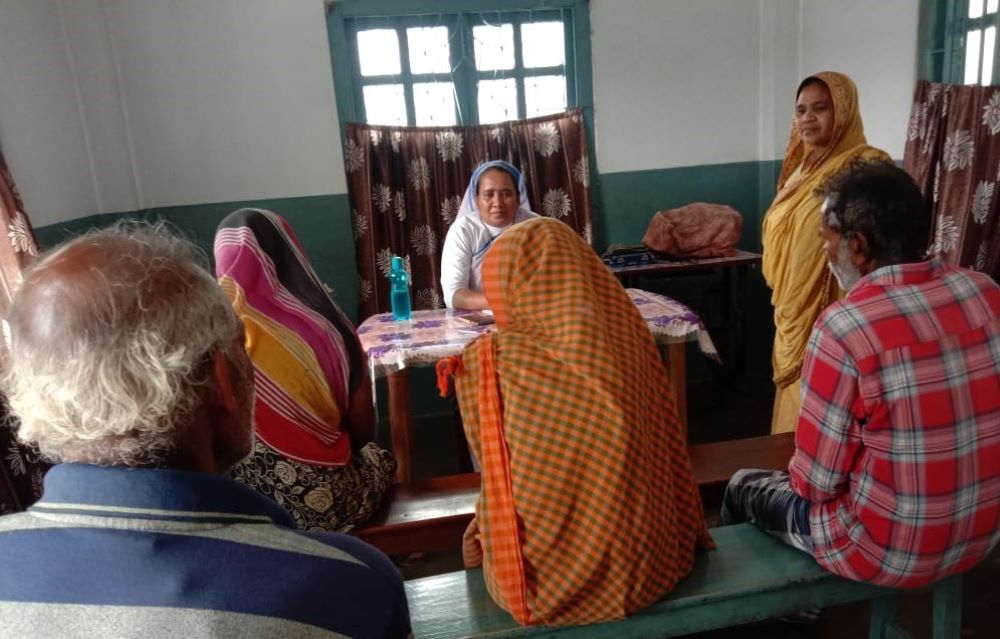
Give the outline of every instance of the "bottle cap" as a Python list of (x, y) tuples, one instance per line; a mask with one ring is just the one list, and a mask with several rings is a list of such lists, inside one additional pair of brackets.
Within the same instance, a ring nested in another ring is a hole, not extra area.
[(391, 268), (395, 270), (403, 269), (402, 257), (393, 255), (391, 263)]

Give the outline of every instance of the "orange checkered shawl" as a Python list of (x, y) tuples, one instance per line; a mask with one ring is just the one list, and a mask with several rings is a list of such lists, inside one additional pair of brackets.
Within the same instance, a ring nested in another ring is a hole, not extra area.
[(522, 624), (582, 624), (625, 617), (658, 600), (691, 570), (696, 545), (711, 546), (682, 431), (664, 370), (650, 332), (625, 292), (592, 250), (565, 223), (542, 217), (512, 227), (497, 240), (483, 264), (484, 291), (496, 316), (498, 331), (477, 340), (466, 349), (455, 380), (469, 442), (482, 467), (483, 483), (474, 524), (467, 533), (466, 557), (481, 549), (487, 585), (492, 597)]

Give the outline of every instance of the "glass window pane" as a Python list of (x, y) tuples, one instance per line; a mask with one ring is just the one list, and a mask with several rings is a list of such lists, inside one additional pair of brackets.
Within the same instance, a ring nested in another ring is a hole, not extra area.
[(494, 80), (479, 80), (478, 85), (478, 106), (479, 120), (481, 124), (488, 124), (517, 119), (517, 89), (516, 80), (510, 78)]
[(983, 14), (983, 0), (969, 0), (969, 9), (968, 16), (970, 19), (975, 18), (980, 18)]
[(981, 30), (976, 30), (967, 32), (966, 43), (966, 48), (964, 80), (964, 84), (977, 84), (979, 75), (980, 46), (981, 34)]
[(998, 5), (1000, 5), (1000, 0), (987, 0), (987, 4), (986, 13), (991, 14), (996, 13), (998, 9)]
[(522, 53), (524, 67), (529, 68), (559, 66), (563, 65), (565, 60), (564, 27), (562, 22), (557, 21), (553, 22), (546, 22), (526, 23), (521, 25)]
[(986, 29), (984, 33), (981, 81), (981, 84), (985, 86), (992, 83), (994, 55), (996, 35), (996, 27), (991, 26)]
[(429, 83), (414, 83), (413, 87), (415, 122), (416, 126), (452, 126), (457, 123), (456, 119), (453, 84), (449, 82), (433, 82)]
[(407, 125), (406, 110), (403, 85), (399, 84), (391, 85), (371, 85), (363, 87), (363, 92), (366, 114), (366, 120), (369, 124), (392, 125)]
[(392, 29), (372, 29), (357, 32), (357, 36), (361, 76), (386, 75), (395, 75), (401, 73), (398, 37), (396, 31)]
[(565, 76), (548, 76), (526, 77), (524, 81), (525, 85), (525, 96), (526, 112), (525, 117), (532, 117), (560, 112), (566, 110), (566, 83)]
[(514, 69), (514, 61), (513, 26), (509, 24), (504, 24), (497, 26), (473, 26), (474, 51), (477, 69), (482, 71)]
[(451, 67), (449, 55), (448, 28), (443, 26), (407, 29), (407, 34), (410, 70), (413, 74), (430, 73), (447, 73), (451, 71)]

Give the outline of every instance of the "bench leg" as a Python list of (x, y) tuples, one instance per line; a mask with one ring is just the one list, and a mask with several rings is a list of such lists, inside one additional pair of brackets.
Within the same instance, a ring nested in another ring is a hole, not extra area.
[(910, 639), (909, 635), (898, 625), (898, 598), (894, 595), (887, 595), (873, 600), (869, 635), (869, 639)]
[(961, 635), (962, 601), (962, 579), (960, 575), (947, 578), (935, 585), (933, 592), (933, 639), (959, 639)]
[[(936, 584), (933, 589), (933, 639), (961, 639), (962, 596), (962, 576), (953, 576)], [(908, 639), (909, 635), (899, 626), (897, 617), (898, 599), (896, 595), (890, 595), (873, 600), (869, 639)]]

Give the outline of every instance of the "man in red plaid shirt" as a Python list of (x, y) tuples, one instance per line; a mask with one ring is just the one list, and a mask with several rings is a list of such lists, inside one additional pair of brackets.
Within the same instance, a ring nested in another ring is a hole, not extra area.
[(854, 164), (824, 185), (821, 231), (831, 269), (848, 294), (817, 318), (803, 364), (802, 406), (796, 431), (796, 449), (787, 472), (740, 470), (729, 483), (723, 506), (722, 523), (751, 522), (795, 547), (809, 552), (828, 570), (851, 579), (894, 587), (919, 587), (969, 569), (985, 557), (1000, 538), (1000, 286), (983, 274), (944, 264), (939, 257), (923, 258), (930, 232), (930, 210), (908, 174), (885, 163)]

